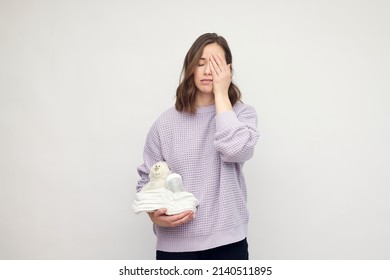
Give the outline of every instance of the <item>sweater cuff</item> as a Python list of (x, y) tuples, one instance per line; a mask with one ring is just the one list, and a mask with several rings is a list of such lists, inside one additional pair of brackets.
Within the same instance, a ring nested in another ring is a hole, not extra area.
[(235, 112), (233, 111), (228, 111), (226, 112), (220, 113), (216, 115), (216, 131), (218, 132), (230, 127), (234, 127), (240, 124), (240, 122)]

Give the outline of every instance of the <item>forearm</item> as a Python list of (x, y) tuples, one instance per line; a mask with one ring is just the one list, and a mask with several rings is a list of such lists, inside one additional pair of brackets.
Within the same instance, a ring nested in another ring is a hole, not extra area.
[(223, 92), (221, 93), (214, 93), (215, 100), (216, 112), (218, 114), (229, 111), (233, 111), (232, 106), (230, 100), (228, 96), (228, 93)]
[[(259, 133), (257, 129), (257, 116), (254, 108), (246, 106), (245, 109), (240, 111), (236, 108), (233, 112), (228, 112), (221, 113), (216, 116), (216, 133), (214, 143), (216, 150), (220, 152), (222, 160), (226, 162), (244, 162), (252, 157), (254, 149), (259, 137)], [(237, 104), (241, 107), (245, 105)]]

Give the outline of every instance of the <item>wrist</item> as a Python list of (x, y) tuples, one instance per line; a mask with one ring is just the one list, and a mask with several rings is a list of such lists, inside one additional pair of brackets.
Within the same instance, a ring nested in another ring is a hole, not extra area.
[(227, 93), (221, 93), (223, 94), (218, 93), (216, 94), (215, 95), (215, 102), (216, 110), (217, 114), (220, 113), (228, 111), (232, 111), (232, 106), (229, 97)]
[(214, 93), (214, 97), (215, 96), (221, 97), (228, 96), (228, 91), (226, 90), (219, 90), (221, 91), (216, 91), (212, 92)]

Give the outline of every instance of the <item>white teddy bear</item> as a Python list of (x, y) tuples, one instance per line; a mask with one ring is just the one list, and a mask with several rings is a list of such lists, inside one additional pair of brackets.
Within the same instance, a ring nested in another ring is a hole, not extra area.
[(160, 161), (152, 165), (149, 175), (150, 181), (146, 184), (143, 187), (141, 191), (155, 190), (163, 188), (167, 187), (166, 186), (165, 181), (166, 183), (166, 177), (171, 174), (171, 172), (169, 168), (167, 163), (165, 162)]

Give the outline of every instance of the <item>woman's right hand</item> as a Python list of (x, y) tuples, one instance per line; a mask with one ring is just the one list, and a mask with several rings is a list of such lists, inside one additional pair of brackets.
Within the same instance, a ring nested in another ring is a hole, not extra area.
[(162, 227), (175, 227), (186, 223), (190, 221), (194, 218), (194, 211), (189, 210), (175, 215), (166, 215), (167, 209), (163, 208), (157, 210), (153, 212), (148, 212), (148, 214), (153, 223)]

